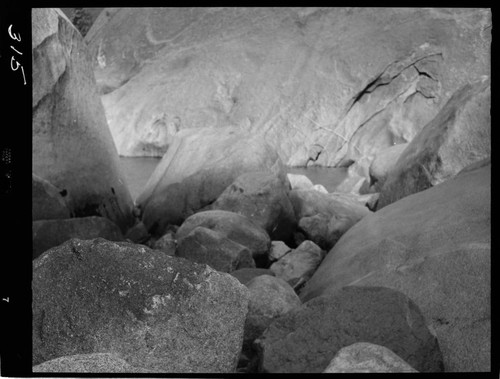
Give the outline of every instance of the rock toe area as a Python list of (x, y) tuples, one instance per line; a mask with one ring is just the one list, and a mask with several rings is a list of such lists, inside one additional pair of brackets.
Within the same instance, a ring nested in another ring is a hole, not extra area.
[(124, 233), (133, 222), (132, 211), (133, 204), (131, 197), (119, 167), (117, 151), (105, 117), (104, 110), (98, 94), (87, 45), (83, 40), (79, 32), (59, 9), (41, 8), (32, 8), (32, 41), (33, 87), (32, 120), (33, 128), (32, 159), (33, 173), (49, 182), (65, 194), (70, 212), (74, 217), (97, 216), (107, 217), (118, 225)]
[(50, 248), (57, 246), (73, 238), (84, 239), (92, 239), (100, 237), (110, 241), (123, 241), (124, 237), (121, 232), (118, 226), (108, 219), (103, 217), (92, 216), (87, 217), (51, 220), (40, 220), (32, 222), (32, 234), (33, 258), (35, 258)]
[(398, 291), (382, 287), (364, 287), (350, 286), (341, 289), (330, 295), (320, 296), (305, 303), (301, 306), (274, 320), (261, 337), (254, 342), (259, 353), (259, 367), (262, 372), (279, 373), (319, 373), (324, 371), (341, 348), (357, 342), (369, 342), (387, 347), (420, 372), (443, 372), (443, 363), (438, 341), (426, 326), (426, 321), (415, 303)]
[(344, 235), (327, 255), (300, 295), (304, 302), (324, 294), (331, 293), (347, 285), (384, 286), (396, 289), (408, 296), (417, 304), (438, 337), (442, 352), (446, 371), (458, 372), (467, 371), (489, 371), (491, 355), (491, 312), (490, 308), (491, 290), (491, 164), (481, 162), (452, 179), (421, 192), (403, 198), (364, 218)]
[(230, 275), (217, 272), (205, 265), (200, 265), (181, 258), (173, 258), (160, 251), (152, 250), (146, 247), (123, 242), (110, 242), (103, 239), (85, 240), (73, 239), (46, 252), (33, 262), (33, 365), (68, 354), (113, 353), (134, 367), (163, 372), (231, 372), (235, 370), (242, 344), (244, 324), (247, 312), (249, 295), (247, 288)]

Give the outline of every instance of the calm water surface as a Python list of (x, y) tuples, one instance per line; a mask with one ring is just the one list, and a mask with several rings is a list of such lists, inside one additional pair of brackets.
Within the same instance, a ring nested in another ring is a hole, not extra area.
[[(124, 174), (126, 183), (134, 200), (138, 197), (149, 178), (162, 158), (142, 157), (120, 157), (120, 162), (122, 170)], [(288, 170), (289, 173), (306, 175), (314, 184), (322, 184), (329, 192), (333, 192), (338, 185), (344, 180), (347, 174), (347, 169), (343, 168), (333, 168), (315, 167), (303, 168), (289, 167)]]

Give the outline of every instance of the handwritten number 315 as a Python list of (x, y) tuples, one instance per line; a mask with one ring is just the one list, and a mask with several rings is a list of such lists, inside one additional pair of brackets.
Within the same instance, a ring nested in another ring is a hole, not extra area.
[[(24, 81), (24, 85), (26, 85), (26, 82), (24, 70), (23, 66), (16, 60), (14, 56), (12, 56), (11, 59), (11, 68), (13, 71), (17, 71), (20, 67), (22, 72)], [(21, 40), (20, 34), (17, 35), (11, 31), (12, 25), (13, 24), (11, 24), (8, 29), (9, 36), (14, 40), (20, 42)], [(12, 46), (10, 46), (14, 51), (20, 55), (22, 55), (22, 53), (17, 50)]]

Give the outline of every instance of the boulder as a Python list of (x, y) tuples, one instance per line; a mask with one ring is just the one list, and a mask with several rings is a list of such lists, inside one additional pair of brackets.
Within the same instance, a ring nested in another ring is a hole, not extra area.
[(175, 239), (175, 233), (169, 232), (168, 232), (159, 239), (154, 242), (152, 248), (156, 250), (160, 250), (169, 255), (174, 256), (176, 255), (177, 243)]
[(177, 248), (176, 255), (190, 260), (194, 262), (206, 264), (210, 266), (217, 271), (228, 272), (243, 268), (252, 268), (256, 266), (251, 253), (248, 248), (240, 244), (229, 239), (218, 232), (204, 227), (197, 227), (180, 240)]
[(32, 222), (32, 236), (33, 246), (32, 257), (36, 258), (45, 251), (62, 243), (73, 238), (84, 239), (92, 239), (100, 237), (112, 241), (123, 241), (124, 238), (118, 226), (108, 219), (103, 217), (91, 216), (90, 217), (50, 220), (40, 220)]
[(466, 85), (456, 92), (436, 116), (422, 130), (411, 142), (401, 155), (382, 188), (378, 205), (379, 209), (404, 197), (436, 185), (451, 178), (465, 167), (477, 161), (489, 157), (491, 153), (491, 88), (489, 79), (483, 77), (483, 80)]
[(319, 192), (324, 194), (328, 194), (328, 191), (324, 186), (320, 184), (316, 184), (311, 188)]
[(148, 373), (155, 372), (146, 369), (132, 366), (115, 354), (107, 353), (92, 353), (88, 354), (81, 354), (59, 357), (42, 363), (37, 365), (32, 368), (32, 372), (59, 373)]
[(369, 210), (374, 211), (379, 197), (379, 193), (371, 193), (360, 195), (361, 194), (347, 193), (334, 192), (329, 194), (330, 198), (336, 199), (343, 202), (347, 204), (358, 205), (366, 206)]
[(291, 187), (291, 189), (310, 189), (314, 187), (314, 185), (310, 179), (307, 176), (298, 174), (287, 173), (287, 177), (290, 183)]
[(66, 202), (71, 215), (76, 217), (97, 216), (107, 217), (118, 225), (123, 233), (135, 222), (132, 213), (133, 203), (120, 169), (117, 151), (110, 132), (98, 93), (88, 49), (79, 32), (59, 9), (43, 8), (32, 8), (32, 66), (33, 76), (32, 121), (32, 161), (33, 173), (51, 183), (65, 194)]
[(345, 160), (357, 161), (393, 145), (410, 141), (426, 123), (434, 117), (452, 93), (467, 82), (491, 73), (491, 10), (487, 8), (342, 8), (334, 7), (312, 8), (208, 8), (111, 8), (103, 11), (86, 37), (92, 54), (97, 82), (103, 94), (103, 103), (120, 155), (159, 155), (173, 146), (172, 137), (184, 129), (232, 125), (259, 135), (274, 147), (287, 165), (304, 167), (311, 164), (334, 167)]
[(197, 264), (181, 258), (171, 257), (160, 251), (152, 250), (144, 246), (121, 242), (111, 242), (100, 239), (85, 241), (74, 239), (46, 252), (33, 262), (33, 279), (32, 283), (33, 301), (33, 365), (55, 358), (75, 354), (108, 353), (115, 354), (132, 366), (158, 372), (234, 372), (242, 344), (244, 323), (248, 307), (249, 291), (232, 276), (215, 271), (206, 265)]
[(323, 373), (393, 373), (410, 372), (414, 373), (418, 372), (393, 352), (386, 347), (364, 342), (359, 342), (340, 349)]
[(258, 262), (263, 260), (267, 260), (267, 255), (270, 249), (271, 241), (267, 233), (260, 227), (246, 217), (232, 212), (216, 210), (212, 210), (197, 213), (187, 218), (178, 230), (176, 236), (178, 243), (193, 230), (197, 227), (201, 226), (218, 232), (229, 239), (248, 248), (251, 252), (254, 259)]
[(465, 170), (456, 177), (427, 190), (406, 197), (366, 217), (344, 234), (327, 256), (301, 293), (301, 298), (304, 302), (321, 295), (333, 292), (347, 285), (376, 285), (397, 289), (415, 301), (438, 337), (443, 354), (446, 372), (490, 371), (491, 312), (490, 307), (491, 285), (491, 165), (480, 165), (474, 170)]
[(215, 201), (228, 186), (239, 176), (247, 172), (262, 171), (268, 170), (284, 178), (285, 174), (283, 166), (279, 157), (274, 149), (261, 139), (255, 137), (244, 131), (238, 131), (226, 126), (226, 128), (207, 128), (183, 130), (176, 135), (173, 143), (156, 168), (136, 201), (142, 212), (142, 220), (150, 232), (155, 235), (162, 235), (168, 224), (180, 225), (186, 218), (208, 206)]
[(313, 242), (306, 240), (300, 244), (297, 248), (293, 250), (275, 262), (270, 266), (270, 270), (274, 272), (277, 277), (291, 284), (295, 288), (307, 281), (313, 274), (325, 256), (325, 252)]
[(125, 238), (130, 240), (131, 242), (138, 243), (146, 243), (150, 238), (151, 237), (142, 221), (138, 221), (134, 226), (127, 230), (126, 235), (125, 233)]
[(296, 226), (295, 214), (292, 205), (288, 196), (290, 189), (290, 184), (287, 178), (279, 177), (275, 174), (271, 172), (253, 172), (241, 175), (228, 187), (224, 191), (212, 205), (210, 209), (231, 211), (245, 216), (264, 229), (269, 235), (272, 240), (289, 241)]
[(338, 196), (332, 196), (312, 190), (291, 190), (290, 197), (295, 213), (299, 228), (304, 233), (306, 237), (314, 242), (322, 248), (326, 250), (330, 249), (340, 237), (345, 232), (363, 217), (371, 213), (367, 208), (349, 198)]
[(268, 275), (263, 275), (256, 277), (246, 284), (250, 292), (249, 308), (245, 324), (244, 342), (251, 342), (261, 335), (274, 319), (303, 304), (290, 285), (280, 278)]
[(388, 174), (393, 170), (396, 165), (399, 158), (405, 149), (408, 145), (408, 143), (400, 143), (387, 148), (378, 152), (376, 155), (369, 168), (370, 184), (372, 186), (374, 186), (375, 191), (380, 191), (387, 178)]
[(268, 269), (260, 268), (243, 268), (231, 272), (229, 273), (233, 276), (241, 283), (245, 285), (250, 281), (259, 276), (264, 275), (275, 276), (274, 272)]
[(302, 373), (322, 373), (341, 348), (357, 342), (369, 342), (387, 347), (420, 372), (443, 372), (443, 364), (438, 342), (426, 326), (426, 321), (413, 301), (400, 292), (385, 287), (365, 287), (349, 286), (341, 289), (332, 294), (315, 298), (275, 319), (262, 335), (254, 343), (259, 353), (259, 365), (261, 372)]
[(67, 193), (57, 188), (47, 181), (33, 174), (32, 175), (32, 221), (54, 219), (65, 219), (71, 216), (65, 200)]
[(279, 241), (272, 241), (271, 244), (271, 248), (269, 252), (269, 260), (272, 262), (279, 260), (281, 258), (291, 251), (293, 250), (284, 243), (285, 242)]

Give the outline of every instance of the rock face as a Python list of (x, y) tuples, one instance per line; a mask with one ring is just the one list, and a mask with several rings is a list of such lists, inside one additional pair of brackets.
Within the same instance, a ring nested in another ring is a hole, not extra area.
[(80, 354), (56, 358), (42, 363), (33, 367), (33, 372), (41, 372), (82, 373), (146, 373), (155, 372), (149, 370), (132, 366), (125, 361), (114, 354), (104, 353), (93, 353), (91, 354)]
[(491, 153), (491, 89), (489, 80), (483, 80), (472, 84), (469, 84), (457, 91), (434, 119), (415, 137), (400, 157), (382, 189), (378, 205), (379, 209), (410, 194), (421, 191), (440, 183), (456, 175), (460, 170), (476, 161), (489, 157)]
[(309, 163), (327, 166), (347, 165), (349, 161), (362, 161), (367, 169), (375, 153), (396, 143), (408, 142), (434, 117), (452, 93), (468, 82), (490, 74), (491, 14), (490, 9), (424, 8), (124, 8), (104, 10), (86, 37), (93, 55), (97, 81), (101, 89), (107, 117), (119, 151), (123, 155), (159, 155), (172, 143), (172, 136), (184, 128), (235, 125), (260, 135), (274, 147), (287, 165), (304, 166)]
[(290, 184), (287, 178), (279, 177), (273, 173), (269, 172), (254, 172), (244, 174), (240, 176), (228, 187), (224, 191), (215, 202), (211, 208), (215, 210), (225, 210), (244, 215), (266, 230), (272, 240), (289, 241), (296, 226), (294, 210), (288, 196), (290, 189)]
[(408, 297), (397, 291), (382, 287), (360, 287), (352, 286), (343, 288), (331, 295), (318, 297), (276, 319), (255, 343), (259, 352), (260, 360), (260, 368), (262, 372), (307, 373), (316, 373), (323, 372), (340, 349), (357, 342), (369, 342), (387, 347), (419, 371), (424, 372), (439, 372), (443, 370), (441, 354), (436, 338), (430, 333), (418, 308)]
[(390, 147), (379, 152), (375, 157), (369, 168), (370, 182), (371, 186), (375, 186), (376, 190), (380, 191), (387, 178), (388, 174), (393, 170), (396, 165), (399, 158), (405, 149), (408, 145), (408, 143), (402, 143)]
[(253, 260), (252, 255), (249, 249), (225, 237), (219, 232), (202, 227), (196, 227), (186, 236), (180, 240), (176, 255), (190, 260), (194, 262), (207, 264), (217, 271), (228, 272), (243, 268), (252, 268), (256, 266)]
[(271, 244), (270, 238), (264, 230), (246, 217), (232, 212), (216, 210), (211, 210), (197, 213), (187, 218), (178, 230), (176, 234), (178, 243), (197, 227), (204, 227), (218, 232), (229, 239), (248, 248), (251, 252), (253, 258), (257, 260), (266, 258)]
[(57, 9), (43, 8), (33, 8), (32, 13), (33, 114), (32, 151), (33, 173), (51, 183), (67, 195), (67, 202), (70, 213), (77, 217), (94, 216), (107, 217), (118, 225), (123, 232), (133, 223), (132, 210), (133, 203), (119, 168), (117, 151), (105, 118), (103, 107), (98, 95), (87, 47), (80, 34), (63, 13)]
[(63, 194), (67, 194), (66, 193), (57, 188), (47, 181), (33, 174), (32, 175), (32, 221), (38, 220), (59, 219), (63, 219), (70, 218), (70, 212), (65, 201)]
[(369, 343), (361, 342), (340, 349), (335, 357), (323, 373), (393, 373), (410, 372), (415, 373), (417, 371), (386, 347)]
[(122, 242), (111, 242), (100, 239), (85, 241), (74, 239), (48, 251), (34, 261), (32, 286), (33, 296), (33, 365), (68, 354), (113, 353), (135, 367), (164, 372), (231, 372), (235, 370), (242, 343), (244, 322), (247, 312), (249, 294), (247, 288), (230, 275), (219, 273), (204, 265), (197, 264), (181, 258), (175, 258), (143, 246)]
[(298, 223), (299, 229), (303, 231), (307, 238), (311, 240), (325, 250), (329, 250), (348, 229), (365, 216), (371, 213), (367, 208), (345, 196), (330, 196), (314, 190), (291, 190), (290, 197)]
[(171, 147), (161, 160), (145, 186), (144, 190), (137, 199), (137, 203), (142, 211), (142, 220), (152, 234), (161, 235), (168, 224), (180, 225), (186, 218), (214, 202), (229, 185), (239, 176), (247, 172), (268, 170), (283, 177), (285, 176), (282, 163), (278, 155), (267, 143), (252, 136), (245, 132), (227, 128), (207, 128), (184, 130), (177, 135)]
[(270, 324), (274, 318), (276, 318), (301, 305), (302, 303), (297, 295), (287, 282), (281, 279), (270, 275), (262, 275), (253, 279), (246, 284), (250, 292), (249, 309), (245, 324), (245, 328), (244, 341), (252, 341), (259, 337)]
[(301, 298), (304, 302), (317, 296), (333, 292), (347, 285), (378, 285), (397, 289), (415, 301), (438, 336), (444, 359), (446, 371), (490, 371), (490, 302), (491, 284), (490, 279), (491, 255), (491, 165), (480, 165), (474, 170), (467, 170), (454, 178), (427, 190), (404, 198), (364, 218), (344, 235), (329, 253), (301, 293)]
[(277, 277), (295, 286), (299, 280), (306, 281), (311, 277), (323, 259), (325, 255), (324, 251), (314, 243), (311, 241), (306, 240), (300, 244), (297, 248), (284, 256), (270, 266), (270, 270), (274, 272)]
[(124, 238), (118, 226), (108, 219), (103, 217), (93, 216), (89, 217), (55, 220), (40, 220), (32, 223), (33, 258), (35, 258), (45, 251), (62, 243), (73, 238), (84, 239), (92, 239), (100, 237), (112, 241), (122, 241)]

